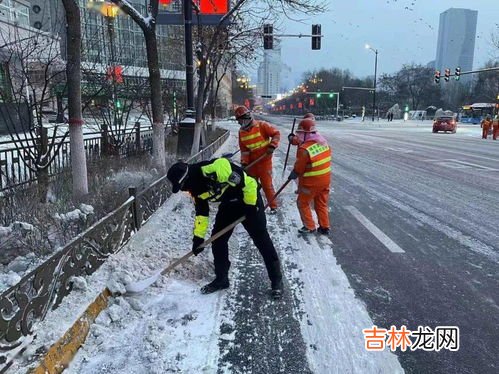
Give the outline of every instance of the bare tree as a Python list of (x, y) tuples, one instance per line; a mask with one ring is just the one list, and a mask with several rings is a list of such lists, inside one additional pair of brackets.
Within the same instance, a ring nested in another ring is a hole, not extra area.
[(64, 64), (60, 55), (60, 42), (58, 38), (40, 31), (33, 31), (17, 28), (10, 28), (3, 25), (0, 40), (2, 51), (7, 56), (6, 64), (8, 68), (12, 89), (0, 91), (0, 97), (3, 102), (0, 106), (0, 117), (5, 124), (11, 139), (15, 146), (17, 155), (26, 169), (35, 174), (38, 181), (39, 196), (42, 201), (46, 202), (48, 187), (48, 170), (64, 141), (67, 133), (64, 129), (60, 135), (57, 124), (49, 131), (44, 109), (52, 110), (58, 86), (64, 86)]
[(67, 55), (66, 76), (68, 91), (68, 102), (70, 145), (73, 186), (73, 196), (78, 199), (88, 194), (88, 184), (86, 158), (83, 139), (81, 99), (81, 26), (79, 2), (75, 0), (62, 0), (65, 11), (65, 15), (67, 24)]
[[(196, 123), (194, 133), (194, 137), (191, 154), (198, 152), (203, 128), (202, 118), (212, 80), (216, 70), (212, 70), (211, 76), (209, 66), (211, 61), (218, 61), (217, 56), (220, 52), (219, 42), (224, 39), (224, 34), (229, 35), (230, 42), (235, 44), (248, 39), (248, 35), (261, 36), (260, 28), (263, 22), (277, 21), (281, 16), (290, 17), (294, 14), (305, 13), (309, 15), (316, 14), (325, 10), (325, 1), (308, 0), (262, 0), (258, 1), (236, 0), (228, 13), (222, 17), (218, 25), (205, 32), (198, 32), (198, 44), (196, 50), (196, 55), (198, 63), (198, 85), (195, 105), (196, 113)], [(247, 45), (244, 51), (251, 59), (254, 53), (254, 45)], [(227, 23), (227, 19), (232, 21)]]
[(110, 0), (115, 4), (125, 13), (133, 19), (133, 20), (143, 31), (145, 40), (148, 64), (151, 104), (153, 131), (153, 165), (161, 171), (165, 171), (166, 165), (164, 139), (165, 133), (163, 105), (161, 83), (161, 78), (159, 66), (158, 47), (156, 31), (156, 21), (158, 14), (159, 0), (149, 0), (148, 13), (145, 17), (137, 11), (129, 1), (125, 0)]

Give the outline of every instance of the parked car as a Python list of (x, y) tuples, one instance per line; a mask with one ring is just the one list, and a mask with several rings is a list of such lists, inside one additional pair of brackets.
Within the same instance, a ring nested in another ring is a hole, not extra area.
[(437, 133), (438, 131), (442, 131), (447, 132), (456, 133), (457, 126), (457, 122), (453, 116), (442, 116), (434, 119), (432, 132)]

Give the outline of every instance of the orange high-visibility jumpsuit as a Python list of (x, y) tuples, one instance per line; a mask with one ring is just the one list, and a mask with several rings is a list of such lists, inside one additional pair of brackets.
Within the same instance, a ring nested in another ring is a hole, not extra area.
[(329, 198), (331, 174), (331, 159), (332, 153), (329, 145), (323, 145), (314, 141), (306, 141), (298, 147), (296, 163), (294, 165), (294, 171), (299, 175), (297, 204), (303, 224), (307, 228), (311, 230), (316, 230), (316, 225), (312, 216), (311, 203), (314, 202), (314, 209), (317, 215), (319, 226), (323, 228), (330, 228), (329, 217), (329, 210), (328, 206)]
[(488, 133), (492, 124), (492, 122), (486, 119), (484, 119), (481, 121), (482, 133), (482, 139), (487, 139), (488, 135)]
[(263, 159), (259, 161), (253, 166), (245, 171), (251, 176), (259, 180), (270, 208), (277, 209), (277, 201), (273, 199), (275, 192), (272, 181), (272, 153), (269, 153), (269, 148), (277, 148), (280, 140), (280, 133), (275, 127), (264, 121), (253, 120), (251, 127), (248, 129), (240, 129), (239, 134), (239, 144), (241, 151), (241, 164), (246, 165), (250, 164), (263, 155), (267, 155)]
[(499, 116), (496, 116), (496, 117), (493, 122), (493, 140), (497, 140), (497, 138), (499, 135)]

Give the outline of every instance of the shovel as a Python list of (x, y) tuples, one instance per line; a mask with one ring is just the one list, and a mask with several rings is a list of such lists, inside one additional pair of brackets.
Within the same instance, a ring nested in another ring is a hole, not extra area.
[[(176, 260), (164, 269), (156, 272), (148, 278), (132, 283), (125, 285), (126, 293), (131, 294), (139, 293), (143, 291), (148, 287), (157, 281), (160, 277), (169, 273), (179, 265), (187, 261), (194, 253), (190, 251), (180, 258)], [(245, 220), (246, 216), (243, 216), (238, 219), (213, 235), (208, 239), (202, 243), (199, 247), (205, 247)], [(268, 207), (271, 202), (279, 195), (290, 182), (292, 180), (287, 180), (278, 190), (270, 201), (265, 205), (264, 210)]]

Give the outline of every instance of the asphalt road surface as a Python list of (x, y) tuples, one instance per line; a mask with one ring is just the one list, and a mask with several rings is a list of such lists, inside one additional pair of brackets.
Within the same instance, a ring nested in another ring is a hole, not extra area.
[[(414, 332), (419, 327), (455, 326), (459, 328), (459, 351), (397, 351), (402, 367), (409, 373), (499, 373), (499, 141), (482, 140), (479, 126), (459, 126), (456, 134), (432, 133), (431, 122), (364, 122), (349, 120), (342, 122), (318, 122), (319, 131), (327, 138), (333, 149), (333, 175), (331, 199), (331, 218), (334, 253), (358, 296), (366, 305), (370, 316), (378, 327), (388, 329), (393, 325), (398, 329), (403, 325)], [(282, 145), (287, 144), (286, 136), (291, 128), (292, 117), (266, 117), (282, 131)]]

